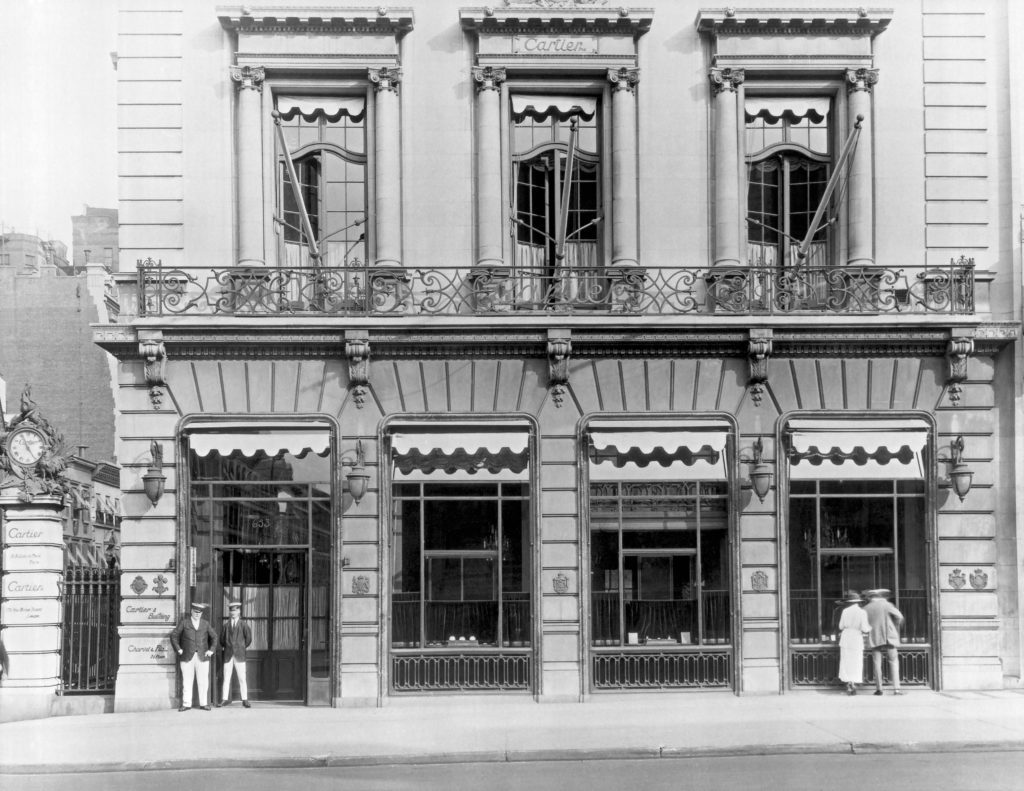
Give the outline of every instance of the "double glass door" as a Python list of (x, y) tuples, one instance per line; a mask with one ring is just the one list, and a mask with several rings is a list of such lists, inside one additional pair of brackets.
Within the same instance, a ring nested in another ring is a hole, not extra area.
[[(232, 600), (242, 603), (242, 616), (252, 630), (252, 643), (247, 653), (247, 677), (250, 700), (301, 701), (306, 698), (307, 632), (307, 551), (284, 549), (225, 548), (214, 552), (217, 567), (214, 577), (220, 582), (223, 619), (227, 619), (227, 606)], [(215, 628), (220, 628), (215, 617)]]

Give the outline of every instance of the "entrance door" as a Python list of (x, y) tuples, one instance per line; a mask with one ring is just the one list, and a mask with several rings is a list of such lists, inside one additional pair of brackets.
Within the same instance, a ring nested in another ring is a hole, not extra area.
[(305, 700), (307, 626), (306, 620), (307, 576), (305, 551), (283, 550), (225, 549), (215, 553), (220, 564), (219, 577), (222, 583), (224, 619), (229, 601), (242, 602), (242, 616), (251, 627), (253, 640), (248, 653), (246, 672), (250, 699), (270, 701), (301, 701)]

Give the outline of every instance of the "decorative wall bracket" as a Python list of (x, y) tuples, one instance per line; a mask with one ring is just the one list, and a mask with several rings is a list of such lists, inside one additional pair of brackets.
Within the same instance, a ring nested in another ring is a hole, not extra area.
[(369, 371), (370, 344), (368, 338), (351, 332), (346, 338), (345, 353), (349, 363), (349, 384), (356, 407), (360, 409), (364, 407), (369, 381), (368, 375)]
[(955, 406), (959, 406), (962, 392), (962, 383), (966, 380), (968, 359), (974, 352), (974, 338), (965, 336), (954, 336), (948, 341), (946, 354), (948, 365), (948, 374), (947, 383), (950, 402)]
[(569, 380), (569, 370), (568, 365), (572, 350), (570, 332), (549, 331), (548, 335), (547, 352), (549, 367), (549, 388), (556, 407), (561, 407), (567, 388)]
[(160, 409), (163, 403), (164, 392), (162, 388), (166, 388), (165, 368), (167, 360), (166, 348), (160, 331), (139, 331), (139, 353), (144, 361), (144, 376), (149, 389), (149, 395), (151, 403), (154, 409)]
[(764, 386), (768, 380), (769, 359), (772, 352), (772, 331), (763, 329), (751, 329), (748, 344), (748, 351), (749, 373), (748, 386), (754, 405), (760, 406), (764, 393)]

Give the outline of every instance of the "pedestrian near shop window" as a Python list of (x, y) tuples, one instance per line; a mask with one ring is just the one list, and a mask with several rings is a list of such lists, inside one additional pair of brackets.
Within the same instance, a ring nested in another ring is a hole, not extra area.
[(868, 645), (872, 651), (872, 657), (876, 688), (875, 695), (882, 696), (882, 651), (887, 654), (894, 695), (902, 695), (899, 676), (898, 647), (900, 640), (900, 628), (904, 621), (904, 616), (888, 599), (892, 592), (887, 589), (874, 589), (863, 592), (868, 601), (864, 608), (870, 627), (868, 638)]
[(838, 626), (840, 633), (839, 646), (840, 650), (839, 679), (846, 684), (847, 695), (857, 695), (857, 685), (863, 683), (863, 669), (865, 636), (871, 631), (867, 615), (861, 606), (861, 596), (855, 591), (848, 591), (844, 599), (838, 600), (836, 604), (847, 605), (841, 613)]
[(190, 610), (190, 615), (182, 618), (175, 627), (170, 636), (171, 643), (178, 656), (182, 679), (182, 700), (178, 712), (191, 710), (193, 686), (197, 686), (200, 706), (205, 711), (211, 710), (209, 703), (209, 660), (217, 648), (218, 637), (206, 619), (202, 617), (207, 605), (200, 603), (192, 603)]
[(246, 673), (247, 648), (252, 644), (252, 634), (249, 625), (241, 619), (241, 602), (230, 602), (229, 607), (229, 621), (223, 625), (220, 637), (220, 645), (223, 651), (223, 683), (222, 696), (220, 705), (227, 706), (231, 704), (231, 688), (232, 672), (237, 674), (241, 699), (243, 707), (249, 708)]

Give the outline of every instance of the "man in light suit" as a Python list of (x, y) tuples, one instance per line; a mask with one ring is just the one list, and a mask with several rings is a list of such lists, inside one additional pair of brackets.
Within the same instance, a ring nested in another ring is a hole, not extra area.
[(898, 655), (897, 647), (900, 642), (900, 628), (904, 621), (904, 617), (900, 611), (887, 600), (891, 592), (887, 589), (874, 589), (863, 592), (868, 601), (864, 608), (871, 631), (867, 636), (867, 643), (872, 653), (876, 690), (873, 695), (882, 696), (882, 651), (886, 652), (895, 695), (903, 695), (900, 685)]
[(230, 620), (222, 626), (220, 638), (220, 645), (223, 651), (223, 682), (222, 697), (220, 705), (227, 706), (231, 704), (231, 687), (232, 671), (237, 673), (241, 698), (243, 707), (250, 708), (247, 690), (246, 667), (246, 650), (252, 643), (252, 634), (249, 625), (241, 619), (241, 602), (232, 602), (228, 605)]
[(192, 603), (190, 616), (182, 618), (171, 633), (170, 641), (178, 656), (183, 682), (182, 701), (178, 711), (183, 712), (191, 709), (192, 703), (193, 682), (198, 686), (199, 699), (201, 708), (206, 711), (210, 711), (209, 698), (209, 659), (213, 654), (217, 645), (217, 636), (207, 620), (202, 617), (206, 608), (206, 604)]

